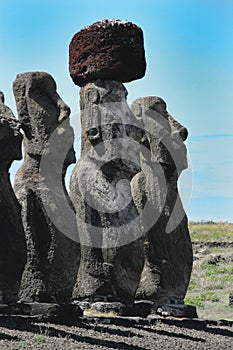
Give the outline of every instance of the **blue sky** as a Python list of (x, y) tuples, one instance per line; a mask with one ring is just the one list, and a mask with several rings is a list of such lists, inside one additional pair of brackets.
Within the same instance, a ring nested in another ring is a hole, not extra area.
[[(7, 104), (17, 114), (12, 91), (12, 84), (17, 73), (29, 71), (47, 71), (56, 79), (59, 93), (72, 110), (72, 124), (75, 129), (77, 146), (79, 137), (78, 104), (79, 88), (73, 84), (68, 72), (68, 47), (72, 36), (84, 26), (105, 18), (118, 18), (132, 21), (143, 28), (148, 71), (143, 79), (126, 84), (129, 94), (129, 102), (140, 96), (153, 95), (161, 96), (166, 100), (169, 112), (189, 129), (189, 137), (187, 145), (189, 151), (190, 169), (184, 172), (181, 178), (180, 185), (190, 220), (225, 220), (233, 222), (233, 101), (233, 0), (227, 0), (110, 0), (87, 1), (83, 0), (0, 0), (0, 45), (1, 49), (0, 88), (5, 94)], [(12, 176), (19, 163), (15, 163), (11, 170)]]

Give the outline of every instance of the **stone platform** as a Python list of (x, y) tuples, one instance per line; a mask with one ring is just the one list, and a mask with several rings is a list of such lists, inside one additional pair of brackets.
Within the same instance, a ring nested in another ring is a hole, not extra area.
[(33, 303), (18, 303), (11, 305), (4, 304), (0, 304), (0, 316), (19, 317), (30, 317), (43, 320), (44, 321), (49, 321), (51, 322), (58, 321), (62, 323), (69, 323), (70, 321), (75, 322), (79, 317), (83, 316), (83, 310), (76, 304), (71, 304), (61, 305), (54, 303), (47, 303), (35, 302)]

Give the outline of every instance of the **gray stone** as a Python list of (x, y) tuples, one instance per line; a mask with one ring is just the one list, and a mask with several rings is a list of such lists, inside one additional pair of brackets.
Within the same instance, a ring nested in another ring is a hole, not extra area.
[(1, 238), (0, 251), (0, 303), (10, 303), (15, 302), (18, 298), (18, 294), (21, 277), (26, 260), (26, 246), (20, 212), (20, 207), (13, 190), (10, 182), (9, 169), (14, 160), (19, 160), (23, 157), (21, 153), (22, 135), (20, 132), (20, 124), (14, 117), (12, 112), (4, 103), (4, 96), (2, 92), (0, 92), (0, 234)]
[(11, 315), (19, 315), (37, 317), (41, 316), (44, 320), (64, 322), (66, 323), (73, 322), (79, 317), (83, 316), (83, 312), (79, 306), (71, 303), (69, 304), (60, 305), (55, 303), (50, 303), (34, 302), (32, 303), (20, 303), (14, 304), (11, 308), (11, 312), (10, 310)]
[(132, 181), (132, 191), (135, 203), (142, 217), (141, 224), (144, 230), (145, 236), (144, 248), (145, 252), (145, 263), (139, 287), (137, 293), (137, 298), (153, 300), (158, 304), (170, 303), (171, 301), (184, 299), (190, 279), (193, 257), (187, 219), (179, 195), (177, 185), (178, 178), (182, 170), (187, 168), (186, 148), (183, 142), (188, 134), (186, 129), (169, 115), (166, 108), (166, 104), (161, 98), (150, 96), (135, 100), (132, 104), (132, 110), (137, 118), (142, 124), (148, 137), (142, 141), (145, 147), (141, 155), (141, 165), (142, 171), (135, 176)]
[(219, 254), (212, 256), (207, 259), (204, 263), (206, 263), (212, 265), (216, 265), (222, 260), (222, 256)]
[(119, 312), (119, 316), (136, 317), (142, 317), (144, 318), (148, 316), (151, 312), (152, 305), (150, 303), (144, 302), (140, 302), (136, 303), (136, 302), (131, 305), (125, 305), (121, 308)]
[(155, 313), (165, 317), (169, 317), (186, 318), (198, 318), (197, 311), (195, 306), (187, 305), (182, 305), (184, 304), (178, 305), (174, 305), (171, 304), (167, 305), (163, 305), (157, 308), (153, 308), (155, 309), (151, 311)]
[(74, 299), (87, 298), (91, 299), (101, 296), (114, 296), (115, 300), (125, 303), (133, 300), (139, 283), (144, 261), (142, 233), (138, 219), (138, 214), (132, 199), (130, 183), (131, 179), (140, 169), (138, 134), (141, 136), (137, 121), (127, 105), (126, 98), (127, 91), (120, 82), (98, 80), (84, 86), (81, 90), (80, 97), (82, 133), (82, 142), (81, 157), (73, 171), (70, 183), (70, 195), (76, 211), (81, 243), (81, 257), (77, 280), (73, 294)]
[(141, 302), (129, 304), (125, 304), (118, 302), (99, 302), (91, 304), (90, 309), (95, 312), (102, 313), (114, 313), (119, 316), (130, 317), (146, 317), (150, 314), (152, 306), (150, 303), (145, 302)]
[(80, 307), (83, 311), (90, 309), (90, 305), (91, 306), (89, 302), (85, 301), (79, 301), (81, 302), (77, 301), (74, 301), (74, 303)]
[(20, 315), (37, 316), (42, 315), (48, 317), (54, 316), (57, 315), (59, 307), (61, 307), (59, 305), (55, 303), (50, 303), (34, 302), (32, 303), (18, 303), (18, 305), (15, 305), (12, 311), (13, 316), (14, 315)]
[[(64, 179), (67, 167), (76, 160), (73, 148), (74, 133), (69, 124), (70, 110), (57, 93), (55, 80), (48, 74), (43, 72), (31, 72), (17, 75), (13, 88), (19, 117), (24, 133), (24, 161), (17, 173), (15, 179), (15, 191), (22, 208), (22, 217), (27, 243), (27, 261), (23, 275), (20, 292), (21, 300), (28, 301), (53, 302), (61, 303), (68, 302), (70, 299), (77, 272), (79, 253), (77, 243), (71, 240), (77, 233), (75, 215), (65, 187)], [(69, 231), (70, 239), (66, 236)]]
[(121, 310), (124, 306), (125, 305), (119, 302), (95, 302), (97, 303), (93, 303), (90, 305), (90, 309), (95, 312), (102, 313), (112, 313), (119, 314)]

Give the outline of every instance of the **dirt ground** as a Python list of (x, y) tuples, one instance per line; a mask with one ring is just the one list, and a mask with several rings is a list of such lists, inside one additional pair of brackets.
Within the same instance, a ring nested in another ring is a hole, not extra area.
[(192, 320), (159, 319), (151, 321), (146, 319), (132, 319), (114, 318), (110, 319), (86, 318), (80, 319), (75, 326), (41, 322), (21, 318), (15, 319), (5, 317), (0, 320), (0, 350), (42, 349), (67, 350), (74, 350), (99, 349), (103, 350), (122, 349), (127, 350), (131, 349), (140, 350), (165, 350), (170, 349), (174, 350), (205, 349), (218, 350), (233, 349), (233, 327), (228, 325), (221, 325), (217, 322), (210, 323), (198, 320)]

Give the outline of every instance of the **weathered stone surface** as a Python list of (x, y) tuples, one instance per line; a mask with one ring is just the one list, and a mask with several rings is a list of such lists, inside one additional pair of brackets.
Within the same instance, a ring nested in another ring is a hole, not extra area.
[(0, 250), (0, 303), (8, 303), (15, 302), (18, 297), (19, 286), (26, 259), (26, 245), (20, 213), (20, 207), (12, 188), (8, 171), (11, 165), (14, 160), (20, 160), (22, 157), (21, 149), (22, 139), (22, 135), (20, 132), (20, 124), (14, 117), (12, 112), (4, 103), (4, 96), (2, 92), (0, 92), (0, 235), (1, 239)]
[(143, 34), (141, 28), (130, 22), (113, 19), (111, 20), (105, 20), (97, 22), (83, 29), (74, 36), (70, 44), (69, 51), (69, 66), (70, 74), (75, 84), (82, 86), (88, 82), (98, 79), (116, 80), (122, 82), (127, 82), (144, 77), (146, 67), (144, 47), (143, 44)]
[[(183, 142), (187, 136), (187, 130), (172, 118), (166, 110), (166, 103), (160, 98), (152, 96), (137, 99), (132, 104), (132, 110), (137, 118), (142, 123), (147, 135), (147, 141), (144, 146), (151, 150), (141, 154), (141, 165), (142, 171), (132, 179), (132, 189), (134, 200), (138, 210), (142, 212), (142, 226), (145, 232), (145, 263), (137, 296), (138, 298), (153, 300), (157, 305), (177, 302), (182, 303), (189, 283), (192, 266), (192, 247), (189, 234), (187, 219), (178, 192), (177, 183), (180, 172), (187, 167), (186, 148)], [(147, 202), (148, 208), (144, 209)]]
[(82, 311), (83, 310), (84, 311), (90, 309), (91, 305), (90, 303), (86, 301), (82, 301), (78, 302), (79, 301), (74, 301), (74, 303), (80, 307)]
[(61, 222), (65, 222), (71, 232), (70, 236), (75, 237), (76, 227), (75, 215), (69, 205), (69, 198), (63, 182), (68, 165), (75, 162), (75, 156), (73, 148), (73, 131), (69, 124), (70, 109), (62, 100), (56, 91), (56, 83), (49, 74), (42, 72), (31, 72), (17, 75), (13, 88), (20, 122), (24, 131), (24, 140), (23, 144), (25, 153), (24, 162), (18, 171), (15, 178), (15, 190), (22, 207), (22, 217), (27, 243), (27, 261), (23, 275), (20, 293), (21, 299), (26, 301), (55, 302), (66, 302), (70, 299), (77, 272), (78, 254), (77, 244), (63, 234)]
[(163, 305), (158, 308), (153, 309), (152, 312), (153, 315), (153, 312), (162, 316), (168, 317), (170, 316), (180, 318), (184, 318), (182, 317), (189, 318), (198, 318), (197, 311), (195, 306), (181, 304), (179, 305), (175, 305), (169, 304), (171, 305)]
[(144, 302), (140, 302), (138, 303), (134, 303), (131, 305), (124, 305), (119, 311), (119, 316), (136, 317), (141, 317), (145, 318), (146, 317), (150, 314), (151, 310), (151, 304)]
[(59, 305), (55, 303), (48, 303), (35, 302), (31, 303), (19, 303), (13, 306), (11, 314), (14, 315), (20, 315), (37, 316), (41, 315), (48, 317), (49, 317), (57, 315), (60, 305)]
[(5, 304), (0, 307), (0, 314), (10, 315), (14, 317), (14, 320), (17, 316), (22, 317), (25, 319), (30, 319), (34, 321), (38, 320), (39, 321), (43, 321), (56, 322), (68, 324), (73, 324), (77, 321), (79, 317), (83, 316), (83, 310), (79, 306), (72, 303), (60, 305), (55, 303), (45, 303), (41, 302), (23, 303), (19, 302), (7, 308)]
[(74, 304), (69, 304), (61, 305), (54, 303), (46, 303), (34, 302), (32, 303), (26, 303), (18, 304), (18, 310), (16, 305), (12, 308), (12, 312), (10, 312), (14, 315), (20, 315), (39, 316), (39, 315), (50, 318), (51, 317), (61, 321), (61, 322), (65, 321), (66, 322), (70, 320), (75, 320), (75, 318), (83, 316), (83, 312), (79, 306)]
[(119, 302), (95, 302), (97, 303), (93, 303), (90, 305), (90, 309), (95, 312), (102, 313), (112, 313), (119, 314), (120, 311), (124, 306), (125, 305)]
[(150, 314), (152, 306), (151, 304), (145, 302), (135, 303), (130, 304), (126, 305), (122, 303), (118, 302), (98, 302), (91, 304), (90, 309), (95, 312), (102, 313), (115, 313), (116, 315), (128, 317), (146, 317)]
[(138, 286), (143, 265), (143, 244), (137, 211), (132, 199), (130, 184), (132, 177), (140, 170), (139, 161), (139, 145), (135, 140), (140, 132), (137, 121), (131, 112), (126, 102), (126, 90), (120, 82), (98, 80), (88, 84), (81, 89), (80, 96), (82, 132), (82, 144), (81, 157), (73, 171), (70, 183), (70, 193), (77, 215), (77, 221), (80, 233), (81, 249), (81, 257), (77, 280), (73, 294), (74, 299), (88, 298), (92, 299), (99, 296), (111, 296), (117, 301), (127, 302), (133, 299)]

